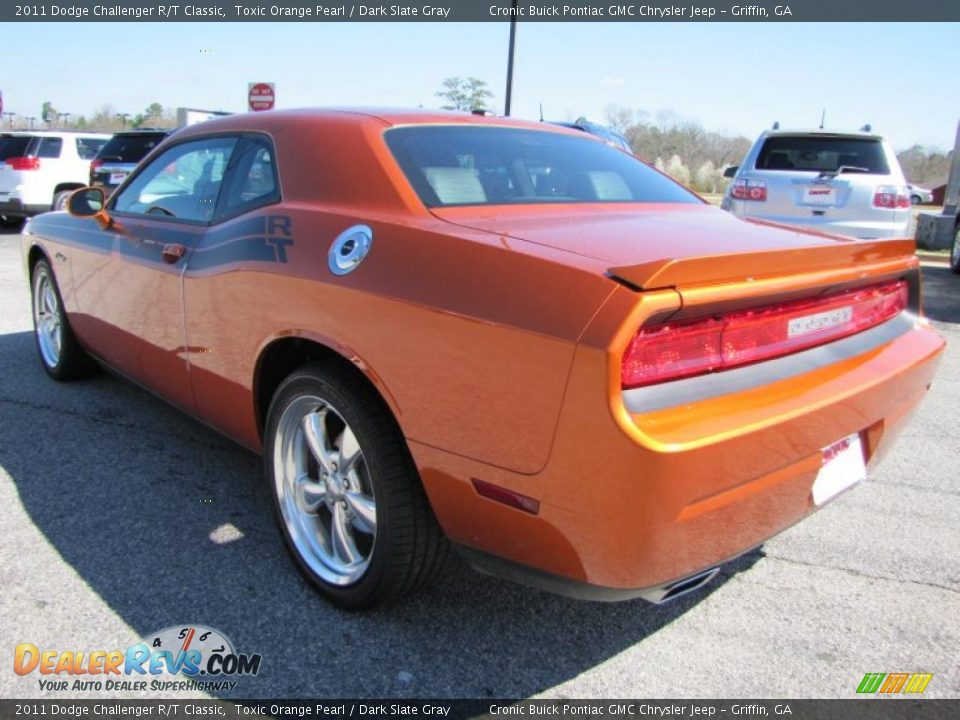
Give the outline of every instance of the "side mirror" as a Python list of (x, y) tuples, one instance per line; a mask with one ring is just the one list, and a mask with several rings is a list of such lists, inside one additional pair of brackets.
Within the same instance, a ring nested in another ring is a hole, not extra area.
[(79, 217), (92, 217), (103, 211), (105, 204), (105, 195), (102, 189), (88, 187), (74, 191), (70, 196), (67, 203), (67, 208), (70, 214)]
[(738, 170), (738, 166), (731, 166), (726, 168), (723, 172), (723, 178), (733, 178)]
[(69, 213), (74, 216), (81, 217), (94, 217), (102, 229), (107, 229), (113, 225), (113, 220), (105, 211), (106, 197), (104, 191), (100, 188), (87, 187), (79, 189), (72, 193), (68, 200), (67, 207)]

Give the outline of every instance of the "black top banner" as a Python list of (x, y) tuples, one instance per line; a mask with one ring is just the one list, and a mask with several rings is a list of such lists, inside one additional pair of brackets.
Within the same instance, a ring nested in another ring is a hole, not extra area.
[(153, 0), (67, 0), (52, 2), (2, 3), (0, 20), (7, 22), (253, 22), (273, 21), (296, 22), (500, 22), (515, 19), (519, 22), (790, 22), (905, 22), (960, 21), (960, 2), (940, 0), (779, 0), (772, 2), (760, 0), (751, 4), (712, 0), (665, 2), (621, 2), (602, 0), (396, 0), (384, 3), (341, 0), (199, 0), (192, 2)]
[(87, 718), (105, 720), (113, 718), (170, 718), (177, 720), (195, 718), (220, 718), (224, 720), (283, 718), (321, 718), (325, 720), (381, 720), (404, 717), (414, 720), (519, 720), (553, 718), (603, 720), (710, 720), (768, 718), (772, 720), (940, 720), (957, 715), (959, 700), (890, 699), (886, 700), (646, 700), (624, 699), (585, 700), (577, 699), (553, 700), (399, 699), (279, 700), (140, 700), (118, 699), (90, 700), (44, 700), (0, 700), (0, 718), (50, 718)]

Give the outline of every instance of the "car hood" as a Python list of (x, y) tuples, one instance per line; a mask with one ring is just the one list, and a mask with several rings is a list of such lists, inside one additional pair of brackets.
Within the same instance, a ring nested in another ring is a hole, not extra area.
[(757, 221), (744, 221), (716, 208), (703, 205), (654, 204), (606, 205), (460, 207), (433, 209), (434, 216), (457, 225), (529, 242), (599, 260), (609, 267), (609, 274), (642, 289), (724, 281), (808, 272), (852, 264), (876, 262), (914, 253), (913, 239), (865, 241)]

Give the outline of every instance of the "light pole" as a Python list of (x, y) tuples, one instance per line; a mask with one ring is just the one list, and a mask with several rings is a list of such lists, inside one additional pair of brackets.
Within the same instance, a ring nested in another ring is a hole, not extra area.
[(66, 120), (71, 116), (72, 113), (66, 112), (64, 113), (58, 113), (58, 122), (61, 126), (65, 128), (66, 124)]
[(511, 7), (507, 71), (505, 101), (505, 116), (510, 116), (511, 112), (512, 88), (513, 78), (514, 55), (518, 4), (518, 0), (512, 0)]
[(122, 122), (122, 129), (125, 130), (126, 126), (126, 119), (131, 115), (128, 113), (118, 113), (117, 112), (116, 117), (120, 118)]
[(17, 115), (15, 112), (3, 112), (2, 115), (8, 118), (9, 127), (12, 131), (14, 124), (13, 118)]

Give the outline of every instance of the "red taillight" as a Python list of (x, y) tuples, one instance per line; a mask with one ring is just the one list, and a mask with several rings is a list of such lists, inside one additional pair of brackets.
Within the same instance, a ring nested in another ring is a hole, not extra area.
[(911, 207), (911, 202), (909, 189), (904, 186), (883, 185), (876, 187), (873, 199), (873, 203), (874, 207), (889, 209), (902, 209)]
[(736, 200), (759, 201), (767, 201), (767, 190), (765, 181), (759, 180), (740, 179), (735, 181), (731, 189), (731, 197)]
[(908, 306), (908, 288), (904, 280), (863, 289), (845, 292), (825, 298), (798, 301), (732, 313), (717, 318), (678, 324), (666, 324), (640, 329), (624, 353), (621, 366), (621, 380), (623, 389), (663, 382), (735, 367), (793, 353), (858, 333), (896, 316)]
[(36, 157), (11, 157), (6, 160), (6, 163), (14, 170), (18, 170), (22, 171), (29, 170), (38, 170), (40, 167), (40, 159)]
[(101, 159), (94, 159), (90, 165), (90, 173), (96, 172), (103, 164), (105, 162)]

